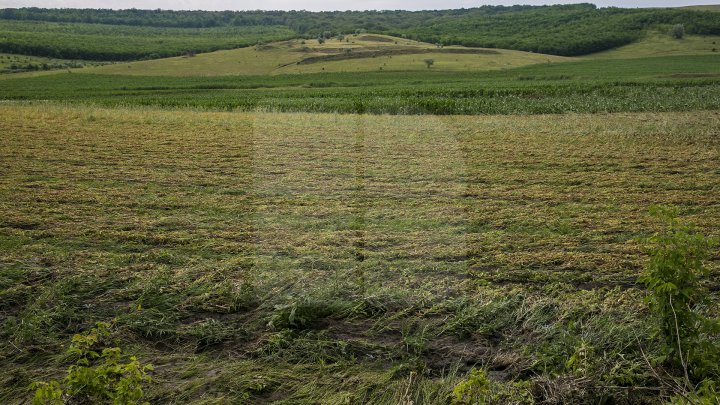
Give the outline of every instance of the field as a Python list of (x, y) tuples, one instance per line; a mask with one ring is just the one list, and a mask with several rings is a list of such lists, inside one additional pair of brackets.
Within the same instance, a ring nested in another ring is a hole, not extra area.
[[(684, 217), (709, 234), (720, 227), (718, 112), (460, 117), (194, 112), (141, 109), (2, 104), (0, 239), (2, 342), (2, 402), (25, 398), (30, 381), (61, 376), (69, 335), (89, 329), (94, 322), (115, 319), (113, 337), (125, 351), (156, 367), (147, 398), (153, 403), (262, 403), (277, 400), (310, 403), (445, 403), (453, 388), (474, 365), (489, 370), (496, 398), (577, 402), (658, 400), (655, 381), (644, 363), (640, 348), (649, 356), (658, 356), (637, 276), (645, 261), (640, 240), (659, 227), (647, 213), (649, 205), (663, 203), (680, 206)], [(583, 352), (581, 365), (567, 363), (569, 357)], [(716, 254), (709, 266), (717, 273), (720, 259)]]
[(480, 72), (445, 72), (435, 68), (401, 72), (329, 73), (293, 75), (192, 77), (109, 75), (62, 73), (33, 77), (16, 77), (0, 80), (0, 91), (7, 100), (47, 100), (113, 106), (123, 105), (195, 108), (214, 110), (305, 112), (418, 114), (502, 114), (525, 113), (677, 111), (720, 108), (718, 65), (720, 55), (698, 55), (634, 59), (589, 60), (577, 62), (545, 63), (512, 69)]
[[(619, 9), (580, 5), (484, 7), (457, 10), (328, 12), (0, 9), (0, 52), (0, 90), (0, 370), (0, 404), (112, 404), (391, 404), (414, 405), (627, 404), (720, 405), (720, 16), (711, 9)], [(675, 208), (681, 221), (670, 226), (653, 215), (658, 206)]]
[(571, 60), (567, 58), (518, 51), (457, 47), (444, 47), (440, 50), (436, 45), (383, 35), (347, 35), (343, 40), (332, 38), (320, 43), (316, 40), (292, 40), (239, 49), (200, 54), (194, 57), (180, 57), (113, 65), (88, 70), (89, 73), (152, 76), (210, 76), (233, 75), (269, 75), (332, 72), (401, 71), (427, 70), (424, 58), (436, 61), (431, 69), (443, 71), (482, 71), (516, 67), (531, 64)]
[(648, 33), (646, 37), (634, 43), (610, 50), (601, 52), (588, 56), (592, 58), (638, 58), (662, 56), (675, 55), (696, 55), (720, 53), (720, 36), (686, 36), (681, 39), (675, 39), (664, 33)]
[(98, 62), (91, 62), (79, 60), (77, 61), (39, 57), (23, 55), (7, 54), (0, 53), (0, 74), (39, 71), (46, 71), (60, 69), (66, 69), (90, 66), (98, 66), (103, 64)]

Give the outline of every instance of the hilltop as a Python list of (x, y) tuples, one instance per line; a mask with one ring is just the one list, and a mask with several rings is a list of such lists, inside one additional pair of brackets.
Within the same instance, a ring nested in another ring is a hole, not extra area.
[(211, 76), (225, 75), (294, 74), (300, 73), (429, 70), (425, 60), (432, 60), (431, 70), (438, 71), (478, 71), (517, 67), (532, 64), (565, 61), (569, 58), (518, 51), (456, 46), (440, 47), (436, 45), (391, 36), (370, 34), (355, 34), (328, 39), (324, 41), (296, 39), (259, 45), (245, 48), (163, 59), (110, 65), (84, 70), (84, 72), (132, 75)]

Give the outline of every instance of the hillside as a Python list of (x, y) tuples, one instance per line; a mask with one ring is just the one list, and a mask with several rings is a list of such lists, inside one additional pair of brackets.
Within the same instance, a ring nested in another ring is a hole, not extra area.
[[(675, 24), (683, 24), (689, 35), (720, 35), (720, 14), (694, 9), (636, 9), (598, 8), (591, 4), (547, 6), (487, 6), (466, 9), (431, 11), (362, 11), (332, 12), (278, 11), (227, 12), (142, 10), (6, 9), (0, 10), (0, 51), (58, 58), (105, 60), (127, 60), (181, 55), (189, 51), (200, 52), (241, 47), (252, 44), (292, 38), (332, 38), (339, 34), (363, 32), (392, 35), (424, 42), (478, 47), (511, 49), (566, 56), (584, 55), (610, 49), (636, 41), (650, 29), (665, 30)], [(257, 32), (262, 28), (270, 31)]]
[(698, 5), (694, 6), (688, 6), (683, 8), (688, 9), (700, 11), (705, 11), (720, 12), (720, 5)]
[(613, 49), (590, 55), (587, 57), (602, 58), (637, 58), (676, 55), (689, 55), (720, 54), (720, 36), (686, 36), (681, 39), (675, 39), (668, 35), (655, 32), (656, 33), (649, 33), (640, 40), (636, 42)]
[(334, 38), (321, 43), (316, 40), (291, 40), (232, 50), (220, 51), (188, 56), (110, 65), (86, 70), (82, 72), (133, 75), (198, 76), (280, 74), (330, 72), (428, 70), (425, 59), (432, 59), (434, 63), (429, 69), (443, 71), (477, 71), (516, 67), (531, 64), (564, 61), (568, 58), (517, 51), (461, 47), (457, 46), (439, 48), (435, 45), (400, 38), (380, 35), (359, 34), (349, 35), (342, 40)]

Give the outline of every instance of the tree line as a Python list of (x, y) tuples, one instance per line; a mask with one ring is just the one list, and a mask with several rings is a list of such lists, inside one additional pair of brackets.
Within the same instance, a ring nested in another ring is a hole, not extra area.
[[(152, 10), (60, 9), (25, 8), (0, 10), (0, 21), (37, 22), (62, 25), (65, 30), (84, 29), (91, 25), (117, 27), (154, 28), (158, 30), (168, 30), (163, 37), (182, 37), (180, 30), (190, 29), (199, 30), (195, 36), (206, 36), (211, 39), (219, 33), (243, 27), (283, 27), (297, 37), (312, 38), (351, 33), (361, 31), (394, 35), (426, 42), (471, 46), (505, 48), (567, 56), (577, 56), (605, 50), (635, 41), (648, 29), (668, 30), (675, 25), (682, 24), (687, 34), (720, 35), (720, 13), (683, 9), (640, 9), (598, 8), (591, 4), (585, 4), (544, 6), (486, 6), (465, 9), (426, 11), (404, 11), (400, 10), (315, 12), (303, 11), (186, 11)], [(0, 26), (0, 49), (8, 49), (14, 37)], [(26, 52), (35, 52), (43, 47), (42, 38), (37, 38), (38, 43), (22, 45)], [(187, 50), (202, 52), (207, 48), (193, 46), (189, 40)], [(221, 41), (220, 48), (233, 47), (234, 43)], [(136, 56), (148, 57), (147, 51)], [(161, 46), (156, 54), (163, 54)]]

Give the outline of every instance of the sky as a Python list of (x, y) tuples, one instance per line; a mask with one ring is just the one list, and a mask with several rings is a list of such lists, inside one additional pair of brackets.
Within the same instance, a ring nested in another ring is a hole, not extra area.
[(574, 1), (512, 0), (479, 1), (474, 0), (317, 0), (0, 0), (0, 8), (32, 7), (55, 8), (108, 8), (119, 9), (136, 8), (140, 9), (209, 10), (307, 10), (311, 11), (332, 10), (394, 10), (398, 9), (413, 10), (469, 8), (484, 5), (502, 5), (525, 4), (535, 5), (548, 4), (568, 4), (584, 2), (590, 2), (602, 7), (612, 6), (633, 8), (638, 7), (670, 7), (705, 4), (719, 4), (720, 0), (638, 0), (634, 1), (624, 0), (578, 0)]

